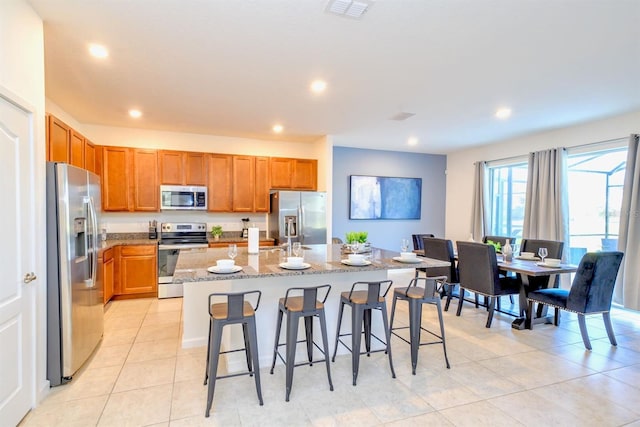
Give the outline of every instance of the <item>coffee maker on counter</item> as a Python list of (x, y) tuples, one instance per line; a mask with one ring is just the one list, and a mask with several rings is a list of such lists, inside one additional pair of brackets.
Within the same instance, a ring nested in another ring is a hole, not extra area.
[(241, 237), (244, 238), (248, 238), (248, 229), (250, 218), (242, 218), (243, 225)]

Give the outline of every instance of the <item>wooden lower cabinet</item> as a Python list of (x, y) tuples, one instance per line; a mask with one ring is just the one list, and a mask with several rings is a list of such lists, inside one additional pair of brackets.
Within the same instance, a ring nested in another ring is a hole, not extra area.
[(115, 265), (114, 252), (113, 248), (109, 248), (102, 252), (102, 262), (98, 264), (101, 266), (100, 272), (102, 273), (103, 293), (103, 300), (105, 304), (113, 297), (114, 293), (114, 273)]
[(157, 245), (123, 245), (115, 247), (116, 257), (116, 278), (115, 295), (120, 297), (134, 295), (142, 297), (157, 296)]

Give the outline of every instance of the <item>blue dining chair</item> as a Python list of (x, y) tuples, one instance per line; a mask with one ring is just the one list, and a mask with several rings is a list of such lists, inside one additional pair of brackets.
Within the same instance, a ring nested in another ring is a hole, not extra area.
[(610, 343), (615, 346), (617, 344), (610, 318), (611, 301), (617, 275), (623, 256), (622, 252), (613, 251), (609, 252), (586, 253), (582, 258), (570, 289), (549, 288), (533, 291), (528, 294), (527, 326), (532, 328), (533, 303), (539, 303), (548, 305), (555, 308), (554, 325), (559, 325), (559, 309), (572, 312), (578, 314), (578, 321), (584, 345), (588, 350), (592, 349), (586, 326), (585, 315), (602, 313), (605, 326)]

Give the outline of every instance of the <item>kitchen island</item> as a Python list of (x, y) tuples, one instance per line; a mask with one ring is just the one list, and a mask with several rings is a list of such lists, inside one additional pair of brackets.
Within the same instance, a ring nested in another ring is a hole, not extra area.
[[(330, 351), (333, 351), (340, 293), (349, 290), (354, 282), (387, 280), (387, 271), (397, 269), (438, 267), (449, 266), (448, 262), (419, 257), (419, 262), (410, 264), (398, 261), (399, 253), (377, 248), (366, 254), (371, 264), (364, 266), (348, 266), (340, 261), (347, 259), (341, 244), (331, 245), (308, 245), (304, 253), (304, 262), (310, 265), (307, 269), (291, 270), (283, 268), (279, 265), (286, 261), (286, 252), (278, 248), (263, 248), (256, 254), (248, 254), (246, 248), (238, 248), (238, 255), (234, 261), (243, 269), (237, 273), (217, 274), (207, 271), (208, 267), (215, 266), (218, 259), (228, 258), (227, 250), (222, 248), (212, 248), (192, 251), (179, 255), (173, 278), (174, 282), (183, 283), (184, 292), (183, 309), (183, 329), (182, 344), (183, 348), (202, 346), (207, 344), (209, 320), (208, 309), (208, 295), (215, 292), (237, 292), (255, 290), (262, 290), (262, 299), (256, 315), (259, 354), (261, 366), (268, 366), (271, 361), (278, 308), (278, 299), (284, 297), (287, 288), (329, 284), (333, 287), (325, 305)], [(241, 329), (235, 330), (233, 326), (224, 329), (223, 348), (230, 349), (242, 347), (243, 342)], [(228, 371), (234, 371), (246, 368), (243, 352), (228, 354)], [(384, 336), (380, 316), (373, 315), (372, 330), (379, 336)], [(342, 333), (348, 331), (350, 323), (346, 318), (342, 325)], [(408, 283), (394, 283), (394, 286), (406, 286)], [(341, 345), (338, 352), (344, 354), (345, 350)], [(347, 309), (344, 316), (351, 315)], [(320, 336), (314, 338), (319, 342)], [(298, 346), (302, 352), (303, 346)]]

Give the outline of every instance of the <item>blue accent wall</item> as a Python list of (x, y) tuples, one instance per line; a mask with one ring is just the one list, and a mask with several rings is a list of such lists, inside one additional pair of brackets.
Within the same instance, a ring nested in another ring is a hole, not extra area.
[[(412, 234), (431, 233), (438, 237), (444, 237), (445, 224), (446, 170), (446, 155), (440, 155), (360, 149), (343, 147), (333, 147), (333, 186), (332, 193), (333, 201), (332, 224), (333, 236), (345, 239), (345, 233), (349, 231), (367, 231), (369, 235), (368, 239), (375, 247), (398, 251), (402, 237), (410, 239)], [(349, 220), (349, 175), (364, 175), (398, 177), (422, 178), (421, 220)]]

